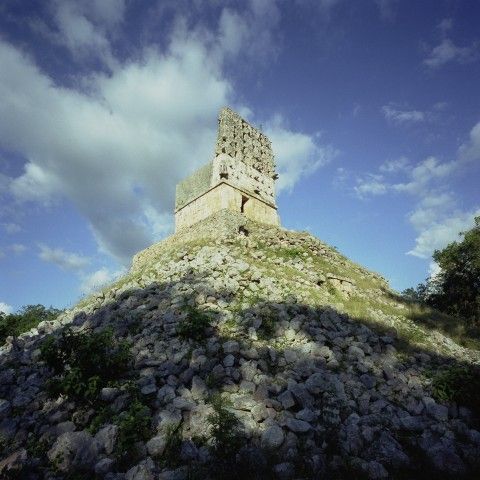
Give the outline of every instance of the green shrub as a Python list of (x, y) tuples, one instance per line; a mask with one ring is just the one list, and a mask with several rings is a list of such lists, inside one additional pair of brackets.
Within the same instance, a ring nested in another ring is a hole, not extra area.
[(210, 437), (209, 442), (210, 446), (211, 460), (209, 466), (209, 471), (211, 478), (216, 479), (232, 478), (233, 479), (239, 478), (240, 471), (237, 462), (236, 456), (240, 449), (244, 443), (241, 426), (239, 421), (235, 414), (228, 409), (228, 403), (218, 394), (212, 397), (209, 402), (213, 408), (213, 413), (208, 416), (209, 430)]
[(116, 456), (119, 462), (123, 467), (127, 467), (137, 458), (138, 454), (136, 447), (137, 442), (146, 440), (152, 436), (150, 409), (139, 400), (134, 398), (127, 410), (119, 414), (115, 421), (119, 428), (115, 451)]
[(17, 336), (37, 326), (40, 322), (53, 320), (63, 311), (52, 308), (54, 307), (47, 308), (40, 304), (36, 305), (30, 305), (22, 307), (16, 314), (5, 314), (0, 312), (0, 344), (4, 343), (5, 339), (9, 336)]
[(52, 396), (64, 395), (69, 398), (82, 402), (92, 403), (97, 399), (99, 391), (104, 387), (118, 380), (127, 373), (131, 358), (128, 342), (114, 340), (112, 329), (108, 329), (98, 332), (87, 331), (83, 332), (75, 332), (70, 329), (65, 329), (59, 338), (51, 336), (42, 344), (40, 357), (53, 372), (54, 376), (48, 383), (48, 390)]
[(215, 396), (210, 402), (213, 408), (214, 412), (208, 416), (208, 421), (210, 426), (211, 444), (211, 449), (214, 456), (219, 459), (223, 458), (226, 460), (233, 458), (240, 448), (242, 444), (242, 434), (239, 420), (236, 415), (229, 410), (225, 401), (219, 396)]
[(465, 406), (471, 409), (476, 416), (480, 418), (480, 368), (475, 366), (453, 366), (431, 374), (432, 381), (431, 385), (433, 397), (439, 401), (448, 403), (455, 402), (461, 406)]
[(295, 260), (301, 258), (303, 254), (303, 250), (299, 248), (295, 247), (290, 247), (288, 248), (281, 248), (278, 253), (284, 258), (287, 260)]
[(177, 424), (172, 424), (167, 426), (165, 432), (165, 438), (166, 442), (164, 451), (161, 460), (161, 464), (169, 468), (175, 468), (179, 466), (181, 462), (180, 459), (180, 455), (182, 439), (182, 422)]
[(259, 338), (263, 340), (268, 340), (272, 338), (274, 334), (275, 330), (275, 325), (277, 318), (273, 312), (269, 312), (261, 315), (262, 322), (260, 326), (257, 331)]
[(95, 409), (95, 414), (91, 420), (86, 430), (93, 435), (97, 433), (101, 427), (107, 423), (110, 423), (115, 416), (110, 406), (100, 406)]
[(205, 338), (206, 330), (211, 325), (211, 320), (209, 316), (193, 307), (186, 307), (185, 310), (188, 315), (177, 324), (177, 334), (181, 337), (187, 339), (192, 339), (196, 341), (200, 341)]

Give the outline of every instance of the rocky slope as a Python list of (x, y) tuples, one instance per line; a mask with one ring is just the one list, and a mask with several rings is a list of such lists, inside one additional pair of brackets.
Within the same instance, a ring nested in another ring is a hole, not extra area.
[[(360, 267), (309, 234), (258, 225), (226, 210), (136, 255), (130, 273), (111, 286), (85, 300), (53, 322), (45, 323), (16, 339), (10, 338), (0, 351), (0, 475), (6, 478), (102, 478), (131, 480), (205, 478), (419, 478), (423, 476), (474, 478), (479, 466), (480, 437), (472, 411), (460, 404), (441, 404), (432, 397), (432, 370), (479, 364), (479, 352), (459, 346), (449, 338), (417, 321), (432, 314), (402, 302), (381, 277)], [(99, 332), (112, 328), (115, 341), (127, 340), (131, 356), (130, 369), (86, 401), (71, 395), (52, 395), (45, 384), (54, 374), (40, 350), (47, 337), (59, 338), (67, 325), (75, 332)], [(118, 445), (123, 442), (128, 451), (120, 452)]]

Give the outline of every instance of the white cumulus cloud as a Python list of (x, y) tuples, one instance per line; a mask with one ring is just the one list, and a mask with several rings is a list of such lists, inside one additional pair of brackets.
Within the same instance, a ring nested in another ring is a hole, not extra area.
[(9, 314), (13, 313), (13, 307), (4, 302), (0, 302), (0, 312), (8, 315)]
[(383, 181), (383, 177), (380, 175), (373, 175), (369, 174), (364, 178), (357, 179), (357, 185), (353, 188), (359, 198), (363, 198), (369, 195), (377, 196), (387, 193), (388, 189), (388, 184)]
[(415, 247), (407, 253), (417, 257), (426, 259), (430, 258), (435, 250), (443, 248), (451, 242), (459, 239), (459, 233), (467, 230), (473, 227), (475, 217), (480, 215), (480, 209), (469, 212), (460, 212), (442, 220), (433, 222), (427, 227), (422, 229), (415, 241)]
[(125, 273), (125, 269), (121, 269), (114, 271), (112, 271), (105, 267), (102, 268), (83, 276), (80, 286), (80, 290), (82, 294), (88, 294), (101, 288), (112, 282), (118, 278)]
[[(234, 10), (225, 10), (219, 30), (209, 31), (179, 21), (164, 50), (155, 46), (147, 47), (134, 59), (110, 63), (110, 73), (95, 73), (78, 80), (82, 86), (88, 85), (87, 91), (58, 86), (29, 56), (0, 40), (0, 147), (22, 154), (27, 160), (23, 173), (15, 178), (0, 178), (0, 188), (9, 191), (18, 202), (30, 201), (46, 204), (62, 199), (71, 201), (89, 223), (100, 249), (127, 265), (134, 253), (158, 240), (171, 230), (176, 183), (213, 157), (218, 111), (223, 105), (231, 105), (240, 111), (248, 110), (236, 101), (232, 84), (225, 72), (224, 64), (239, 50), (239, 42), (245, 48), (273, 48), (272, 29), (277, 23), (275, 2), (252, 2), (241, 22), (237, 24)], [(315, 136), (289, 129), (281, 121), (264, 119), (269, 129), (280, 172), (279, 190), (290, 190), (296, 182), (333, 158), (335, 149), (320, 144)], [(68, 1), (68, 15), (86, 18), (102, 34), (108, 31), (108, 27), (99, 27), (99, 20)], [(262, 28), (270, 33), (270, 37), (254, 35), (262, 24), (259, 19), (266, 11), (271, 16)]]
[(339, 153), (336, 149), (328, 145), (319, 145), (313, 136), (299, 132), (293, 131), (285, 127), (284, 121), (281, 116), (276, 116), (266, 124), (265, 132), (272, 142), (272, 146), (275, 156), (275, 160), (279, 174), (279, 179), (277, 183), (277, 192), (290, 191), (297, 182), (303, 177), (307, 176), (315, 171), (322, 166), (330, 162)]

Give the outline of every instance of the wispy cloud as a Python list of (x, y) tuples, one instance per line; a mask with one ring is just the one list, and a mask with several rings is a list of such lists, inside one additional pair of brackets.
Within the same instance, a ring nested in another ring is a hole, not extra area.
[(454, 44), (452, 40), (448, 38), (444, 38), (437, 46), (431, 48), (427, 56), (423, 61), (425, 65), (433, 69), (442, 67), (448, 63), (454, 62), (459, 63), (468, 63), (477, 60), (479, 57), (480, 49), (479, 51), (480, 43), (476, 41), (470, 45), (461, 47)]
[(383, 176), (371, 174), (367, 174), (365, 178), (361, 178), (357, 179), (357, 184), (354, 188), (355, 192), (360, 198), (364, 198), (367, 196), (376, 196), (386, 194), (388, 189), (388, 184), (384, 182)]
[(12, 253), (15, 255), (20, 255), (28, 249), (25, 245), (19, 243), (15, 243), (13, 244), (8, 245), (2, 249), (0, 249), (0, 258), (4, 258), (8, 252)]
[(26, 251), (27, 249), (28, 248), (24, 245), (22, 244), (16, 243), (9, 246), (10, 250), (15, 254), (20, 254)]
[(19, 232), (23, 229), (17, 224), (12, 222), (6, 222), (8, 223), (3, 223), (2, 225), (6, 233), (12, 235), (10, 234), (14, 234)]
[(56, 265), (65, 270), (70, 270), (76, 272), (80, 271), (90, 263), (90, 259), (77, 253), (67, 252), (60, 248), (51, 248), (45, 245), (39, 245), (40, 250), (39, 254), (39, 258), (45, 261)]
[(392, 188), (397, 191), (420, 194), (426, 191), (426, 187), (430, 185), (434, 180), (444, 178), (454, 171), (459, 168), (459, 162), (455, 161), (447, 162), (441, 162), (436, 158), (432, 156), (425, 159), (410, 170), (409, 175), (409, 180), (406, 182), (393, 184)]
[(382, 106), (382, 111), (386, 120), (390, 121), (393, 123), (398, 124), (417, 123), (422, 122), (426, 120), (426, 116), (425, 112), (417, 110), (408, 110), (397, 108), (392, 104)]
[(381, 19), (387, 21), (391, 21), (395, 19), (398, 0), (374, 0), (379, 10), (380, 15)]
[[(415, 240), (415, 245), (407, 254), (426, 259), (430, 257), (435, 249), (442, 248), (448, 243), (456, 239), (460, 231), (470, 228), (473, 224), (473, 218), (480, 213), (480, 208), (474, 208), (467, 211), (460, 209), (456, 201), (455, 196), (448, 188), (448, 180), (451, 176), (472, 165), (474, 161), (480, 159), (480, 121), (471, 129), (468, 140), (460, 146), (455, 159), (443, 162), (433, 156), (425, 158), (416, 165), (412, 165), (405, 157), (385, 162), (379, 167), (379, 173), (369, 173), (357, 180), (357, 184), (353, 186), (354, 191), (359, 198), (389, 194), (407, 194), (416, 200), (416, 206), (408, 216), (408, 220), (417, 233)], [(399, 175), (403, 180), (399, 182)]]
[(405, 157), (401, 157), (399, 158), (385, 161), (381, 166), (380, 164), (379, 170), (384, 173), (394, 173), (398, 172), (405, 171), (409, 168), (409, 160)]
[(453, 19), (451, 18), (443, 18), (437, 25), (438, 30), (444, 35), (453, 28)]

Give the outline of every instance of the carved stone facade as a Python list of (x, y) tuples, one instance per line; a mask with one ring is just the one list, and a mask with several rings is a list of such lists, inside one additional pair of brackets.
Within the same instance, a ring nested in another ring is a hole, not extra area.
[(242, 213), (248, 218), (263, 223), (280, 225), (275, 200), (275, 182), (276, 178), (274, 158), (270, 140), (263, 133), (256, 129), (229, 108), (223, 108), (219, 115), (219, 125), (214, 159), (177, 185), (175, 212), (176, 231), (189, 226), (207, 217), (218, 210), (227, 209)]

